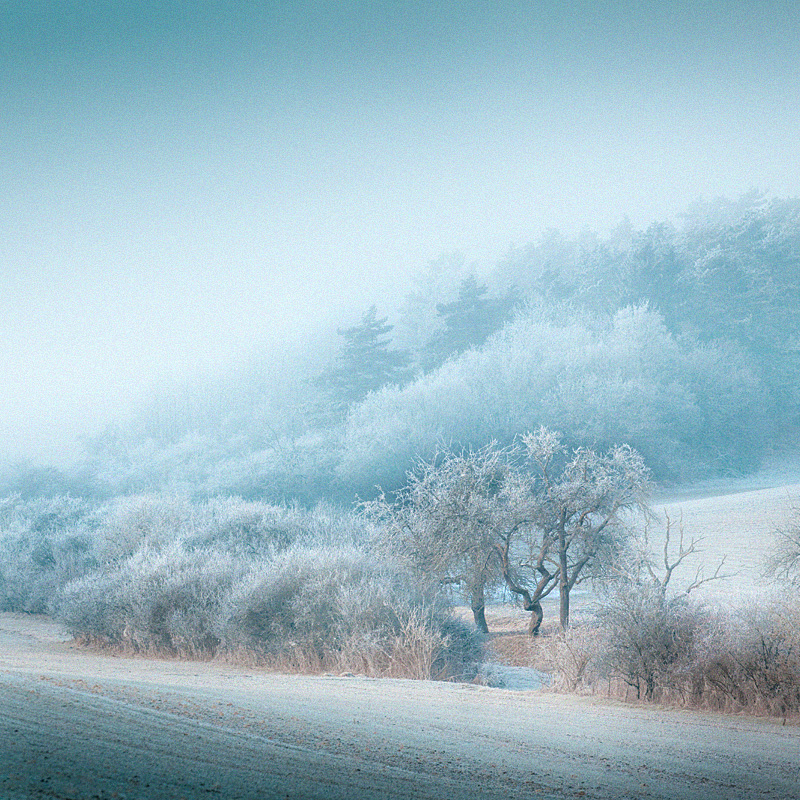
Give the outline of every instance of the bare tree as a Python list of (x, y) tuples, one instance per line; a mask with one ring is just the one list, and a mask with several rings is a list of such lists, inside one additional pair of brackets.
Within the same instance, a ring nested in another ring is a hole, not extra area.
[(559, 434), (541, 427), (510, 447), (500, 448), (494, 442), (477, 451), (454, 452), (445, 448), (432, 461), (419, 461), (416, 470), (408, 475), (408, 484), (391, 503), (385, 496), (364, 505), (365, 512), (377, 522), (394, 551), (407, 558), (416, 569), (444, 583), (459, 584), (470, 599), (475, 623), (486, 632), (485, 607), (487, 593), (501, 581), (531, 612), (530, 633), (536, 635), (543, 617), (541, 600), (557, 587), (560, 591), (561, 627), (568, 627), (570, 591), (584, 580), (600, 577), (617, 558), (629, 533), (620, 520), (622, 510), (644, 503), (650, 475), (639, 454), (627, 446), (616, 447), (601, 455), (585, 447), (568, 454)]
[[(664, 509), (663, 546), (660, 546), (659, 557), (655, 557), (651, 546), (650, 529), (653, 516), (648, 514), (643, 530), (633, 541), (627, 558), (620, 561), (615, 570), (618, 581), (640, 587), (648, 583), (654, 590), (654, 596), (665, 599), (675, 571), (686, 559), (701, 552), (700, 546), (704, 537), (692, 537), (687, 543), (682, 514), (678, 521), (677, 554), (674, 550), (673, 521)], [(731, 577), (733, 573), (720, 574), (726, 561), (724, 555), (712, 574), (706, 574), (705, 565), (701, 564), (696, 568), (694, 576), (676, 596), (687, 596), (706, 583)]]
[(701, 633), (703, 614), (688, 602), (688, 595), (708, 582), (730, 577), (721, 573), (725, 560), (724, 556), (712, 574), (706, 576), (702, 564), (682, 591), (667, 594), (676, 569), (688, 558), (699, 552), (698, 546), (702, 540), (693, 538), (687, 544), (682, 519), (679, 524), (677, 554), (674, 549), (671, 518), (665, 513), (664, 548), (656, 560), (651, 551), (647, 525), (639, 540), (639, 548), (627, 564), (619, 564), (620, 579), (612, 593), (599, 604), (597, 616), (604, 630), (604, 642), (600, 659), (613, 677), (619, 677), (636, 691), (636, 697), (652, 700), (658, 691), (683, 692), (687, 686), (697, 693), (697, 678), (693, 677), (697, 660), (697, 640)]
[(788, 580), (794, 583), (800, 582), (800, 507), (793, 509), (792, 517), (785, 527), (775, 532), (774, 544), (767, 565), (769, 574)]

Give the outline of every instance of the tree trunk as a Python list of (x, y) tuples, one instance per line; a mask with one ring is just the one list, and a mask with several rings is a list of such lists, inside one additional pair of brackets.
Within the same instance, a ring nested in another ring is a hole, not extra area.
[(560, 571), (559, 578), (560, 606), (560, 626), (563, 632), (566, 630), (569, 624), (569, 600), (570, 590), (567, 559), (567, 545), (565, 529), (566, 512), (562, 510), (558, 533), (558, 540)]
[(483, 633), (489, 633), (489, 631), (485, 616), (485, 598), (483, 589), (482, 587), (473, 594), (472, 599), (471, 606), (475, 623), (479, 630)]
[(543, 611), (541, 605), (538, 601), (534, 601), (529, 609), (532, 613), (529, 623), (528, 633), (532, 636), (537, 636), (543, 619)]
[(570, 598), (570, 592), (568, 583), (562, 582), (559, 587), (560, 595), (560, 626), (563, 632), (567, 629), (569, 624)]

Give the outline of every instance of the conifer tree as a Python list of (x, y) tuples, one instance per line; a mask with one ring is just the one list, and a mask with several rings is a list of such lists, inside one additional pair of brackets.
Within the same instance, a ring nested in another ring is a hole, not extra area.
[(474, 275), (462, 280), (457, 299), (450, 303), (437, 305), (437, 311), (445, 326), (428, 343), (424, 360), (426, 367), (433, 368), (440, 365), (451, 356), (482, 344), (508, 320), (518, 303), (517, 293), (512, 290), (502, 297), (489, 297), (487, 286), (479, 284)]
[(358, 324), (348, 328), (338, 329), (337, 333), (345, 339), (334, 365), (320, 377), (319, 383), (327, 388), (333, 407), (342, 410), (364, 398), (367, 394), (388, 384), (401, 382), (407, 373), (408, 357), (405, 352), (392, 349), (389, 334), (393, 328), (386, 317), (378, 318), (377, 309), (374, 304), (362, 317)]

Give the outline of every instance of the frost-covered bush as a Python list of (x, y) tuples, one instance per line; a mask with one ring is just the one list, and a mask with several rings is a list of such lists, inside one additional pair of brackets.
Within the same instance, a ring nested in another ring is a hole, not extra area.
[(107, 563), (119, 563), (145, 547), (158, 550), (193, 530), (196, 511), (188, 499), (176, 496), (151, 494), (119, 497), (101, 507), (98, 512), (100, 524), (97, 534), (97, 547), (100, 558)]
[(23, 501), (18, 497), (11, 497), (0, 500), (0, 611), (45, 612), (52, 597), (66, 584), (96, 568), (97, 558), (94, 546), (96, 521), (91, 509), (85, 501), (66, 496)]
[(496, 651), (499, 643), (503, 649), (508, 649), (513, 664), (532, 668), (540, 674), (542, 685), (555, 692), (590, 693), (594, 691), (599, 678), (598, 665), (597, 630), (591, 625), (577, 623), (562, 631), (557, 625), (545, 625), (536, 639), (527, 635), (516, 642), (512, 641), (507, 645), (498, 640), (492, 641), (492, 649)]
[(219, 655), (294, 670), (351, 670), (373, 674), (423, 678), (460, 676), (479, 658), (479, 646), (472, 630), (451, 616), (448, 610), (420, 593), (402, 576), (355, 547), (296, 545), (269, 558), (247, 559), (212, 549), (188, 549), (178, 541), (161, 550), (143, 549), (105, 573), (88, 576), (67, 586), (56, 604), (57, 615), (76, 637), (139, 652), (207, 658)]
[(107, 576), (136, 554), (150, 557), (179, 543), (187, 550), (219, 550), (240, 558), (252, 560), (286, 547), (297, 539), (309, 540), (327, 536), (330, 540), (351, 541), (364, 535), (352, 516), (326, 506), (309, 511), (295, 507), (279, 506), (230, 498), (193, 503), (186, 498), (167, 495), (141, 495), (117, 498), (96, 509), (84, 501), (69, 496), (25, 501), (16, 496), (0, 500), (0, 610), (44, 613), (57, 593), (69, 582), (95, 571)]
[(237, 494), (249, 499), (261, 498), (275, 503), (299, 502), (309, 504), (337, 495), (341, 487), (337, 487), (334, 472), (340, 448), (338, 427), (313, 429), (294, 436), (282, 436), (267, 446), (252, 450), (242, 448), (234, 450), (211, 466), (208, 477), (200, 487), (208, 494)]
[(285, 548), (302, 536), (307, 528), (307, 518), (310, 514), (296, 506), (277, 506), (261, 502), (247, 501), (237, 498), (216, 498), (196, 507), (191, 526), (184, 535), (183, 540), (188, 548), (206, 548), (213, 547), (243, 556), (256, 556), (266, 554), (273, 550)]
[(600, 601), (594, 623), (580, 632), (577, 640), (571, 630), (565, 639), (550, 644), (550, 669), (555, 675), (554, 686), (573, 690), (581, 686), (626, 698), (726, 710), (781, 715), (800, 712), (800, 616), (795, 599), (788, 595), (760, 598), (758, 605), (732, 605), (722, 608), (692, 601), (685, 595), (669, 599), (659, 592), (657, 585), (621, 585), (616, 592)]
[(181, 499), (150, 496), (120, 499), (102, 509), (96, 544), (101, 555), (94, 572), (61, 587), (51, 607), (75, 637), (137, 652), (197, 658), (224, 657), (242, 659), (286, 669), (350, 669), (368, 673), (425, 677), (458, 675), (479, 657), (473, 633), (371, 548), (371, 530), (365, 520), (325, 504), (311, 510), (232, 499), (219, 499), (197, 504)]
[(143, 548), (159, 550), (179, 540), (189, 549), (217, 548), (242, 557), (257, 557), (286, 547), (298, 539), (319, 541), (321, 537), (350, 541), (355, 534), (354, 517), (332, 507), (322, 505), (309, 511), (296, 505), (275, 505), (258, 501), (247, 501), (237, 497), (217, 498), (200, 502), (192, 502), (186, 498), (166, 495), (141, 495), (116, 499), (99, 509), (98, 552), (105, 563), (119, 562)]
[(211, 657), (216, 654), (219, 643), (220, 608), (233, 587), (252, 568), (251, 564), (219, 551), (199, 550), (188, 551), (177, 541), (160, 551), (144, 548), (107, 572), (88, 576), (67, 586), (56, 604), (56, 613), (73, 635), (85, 639), (132, 649), (138, 652), (200, 657)]
[(313, 670), (346, 669), (373, 674), (428, 678), (462, 674), (479, 656), (477, 641), (468, 627), (451, 616), (448, 610), (424, 595), (406, 578), (385, 564), (377, 564), (371, 555), (353, 547), (298, 546), (279, 555), (262, 571), (254, 571), (228, 599), (228, 615), (223, 632), (224, 646), (233, 653), (242, 650), (286, 667)]

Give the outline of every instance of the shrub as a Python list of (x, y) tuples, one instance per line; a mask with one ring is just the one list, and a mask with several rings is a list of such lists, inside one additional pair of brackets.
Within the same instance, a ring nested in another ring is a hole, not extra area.
[(536, 649), (533, 666), (538, 670), (553, 676), (550, 686), (554, 690), (571, 692), (591, 690), (599, 679), (598, 666), (597, 630), (589, 625), (570, 626), (567, 630), (559, 630), (541, 638), (534, 645)]
[(215, 655), (220, 641), (218, 634), (221, 606), (234, 584), (242, 579), (250, 565), (218, 551), (199, 550), (188, 551), (179, 543), (173, 543), (161, 551), (143, 549), (107, 573), (90, 576), (68, 585), (54, 606), (57, 614), (74, 636), (101, 643), (131, 649), (137, 652), (207, 658)]
[(161, 549), (192, 529), (196, 511), (187, 499), (174, 496), (153, 494), (120, 497), (101, 507), (98, 512), (101, 523), (98, 532), (98, 554), (104, 563), (120, 563), (144, 547), (151, 549)]
[(723, 616), (703, 664), (704, 693), (709, 704), (723, 709), (734, 710), (747, 709), (762, 713), (782, 715), (800, 711), (800, 614), (795, 603), (786, 598), (774, 598), (763, 605), (745, 610), (732, 610)]
[(420, 594), (408, 581), (385, 565), (380, 566), (366, 553), (353, 547), (298, 546), (276, 557), (264, 572), (255, 571), (228, 599), (229, 612), (224, 629), (224, 646), (232, 653), (246, 651), (269, 663), (300, 670), (352, 670), (374, 675), (391, 675), (421, 678), (450, 677), (463, 673), (478, 656), (477, 640), (468, 627), (458, 621), (433, 600)]
[(247, 501), (237, 498), (219, 498), (210, 500), (195, 510), (191, 527), (184, 536), (185, 545), (189, 548), (215, 548), (244, 557), (255, 557), (267, 555), (273, 551), (285, 548), (302, 536), (307, 527), (306, 520), (308, 513), (295, 506), (277, 506), (261, 502)]
[[(418, 678), (447, 678), (465, 673), (480, 656), (478, 639), (471, 629), (451, 616), (449, 609), (414, 586), (396, 570), (355, 545), (324, 545), (298, 544), (257, 557), (224, 552), (214, 547), (198, 547), (179, 540), (159, 549), (146, 547), (121, 562), (108, 565), (105, 572), (83, 577), (64, 588), (53, 608), (75, 637), (137, 652), (196, 658), (223, 657), (298, 671), (344, 670)], [(324, 514), (317, 512), (316, 521), (321, 524)]]
[(0, 611), (45, 612), (52, 597), (69, 582), (88, 573), (97, 566), (94, 542), (95, 519), (90, 508), (84, 501), (66, 496), (24, 501), (14, 496), (0, 501)]
[(703, 616), (701, 607), (691, 603), (686, 595), (666, 599), (657, 584), (648, 583), (639, 585), (623, 585), (598, 608), (598, 621), (601, 627), (599, 666), (608, 678), (618, 678), (635, 690), (637, 699), (651, 700), (685, 698), (696, 682), (697, 655), (698, 640), (703, 634), (701, 621)]
[(791, 598), (777, 596), (754, 605), (721, 609), (691, 602), (686, 595), (667, 600), (656, 585), (627, 584), (599, 604), (593, 625), (542, 641), (536, 653), (536, 667), (554, 673), (553, 687), (570, 691), (586, 688), (628, 698), (632, 689), (637, 700), (706, 707), (719, 710), (784, 715), (800, 712), (800, 614)]

